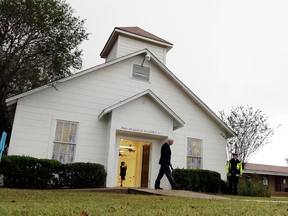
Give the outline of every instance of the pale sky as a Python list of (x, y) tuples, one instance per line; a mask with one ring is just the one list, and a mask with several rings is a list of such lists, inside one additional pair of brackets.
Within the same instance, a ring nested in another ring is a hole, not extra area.
[(259, 109), (268, 116), (271, 127), (281, 126), (275, 129), (275, 134), (272, 138), (270, 143), (260, 149), (256, 155), (251, 158), (250, 163), (257, 163), (271, 165), (287, 166), (285, 159), (288, 155), (288, 148), (286, 136), (288, 132), (288, 86), (287, 82), (288, 60), (288, 0), (244, 0), (240, 1), (230, 0), (146, 0), (142, 1), (128, 0), (107, 0), (103, 1), (87, 0), (67, 0), (75, 11), (75, 15), (86, 20), (85, 26), (90, 34), (89, 40), (84, 42), (80, 47), (83, 51), (83, 70), (105, 62), (99, 56), (114, 27), (126, 27), (137, 26), (174, 44), (173, 48), (167, 54), (166, 66), (207, 105), (218, 115), (221, 109), (228, 113), (233, 106), (252, 106), (255, 110)]

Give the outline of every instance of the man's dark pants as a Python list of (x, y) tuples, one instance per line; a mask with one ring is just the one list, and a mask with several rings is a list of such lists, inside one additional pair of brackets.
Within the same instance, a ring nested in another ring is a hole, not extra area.
[(232, 194), (232, 187), (233, 189), (233, 194), (236, 195), (237, 195), (238, 191), (238, 189), (239, 177), (235, 176), (236, 175), (233, 175), (229, 176), (229, 193)]
[(159, 188), (160, 186), (160, 182), (162, 178), (164, 175), (165, 174), (169, 181), (172, 187), (172, 188), (176, 188), (177, 187), (171, 172), (170, 167), (169, 165), (161, 165), (159, 172), (159, 173), (155, 182), (155, 188)]

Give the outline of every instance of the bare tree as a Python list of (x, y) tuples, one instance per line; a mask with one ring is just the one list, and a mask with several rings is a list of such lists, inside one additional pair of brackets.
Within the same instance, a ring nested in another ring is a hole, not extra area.
[(247, 106), (245, 109), (244, 106), (239, 106), (235, 108), (233, 106), (230, 114), (225, 114), (224, 111), (220, 111), (220, 118), (230, 127), (234, 130), (237, 136), (227, 139), (227, 150), (228, 154), (237, 153), (239, 158), (245, 165), (249, 160), (261, 147), (270, 142), (270, 138), (274, 135), (274, 129), (269, 126), (268, 121), (268, 117), (264, 114), (258, 108), (255, 112), (252, 107)]

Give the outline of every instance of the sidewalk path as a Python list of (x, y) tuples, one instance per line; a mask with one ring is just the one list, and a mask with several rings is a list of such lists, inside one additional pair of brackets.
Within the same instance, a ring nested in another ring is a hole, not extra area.
[(134, 194), (144, 194), (149, 195), (170, 196), (174, 196), (192, 198), (208, 199), (227, 200), (234, 200), (246, 202), (252, 202), (250, 201), (259, 202), (267, 202), (284, 203), (288, 203), (288, 201), (274, 200), (258, 200), (254, 199), (248, 200), (250, 199), (244, 199), (230, 198), (219, 195), (215, 195), (196, 192), (191, 191), (179, 190), (158, 190), (146, 188), (136, 188), (117, 187), (113, 188), (108, 188), (78, 189), (74, 189), (77, 190), (107, 192), (113, 193)]
[(221, 196), (213, 195), (202, 193), (195, 192), (182, 190), (158, 190), (146, 188), (129, 188), (128, 191), (128, 193), (133, 194), (150, 194), (166, 196), (172, 196), (187, 197), (194, 198), (213, 199), (219, 199), (232, 200), (229, 198), (223, 197)]
[(231, 200), (230, 198), (225, 197), (221, 196), (196, 192), (181, 190), (158, 190), (146, 188), (136, 188), (116, 187), (114, 188), (96, 188), (90, 189), (92, 188), (82, 189), (77, 189), (75, 190), (90, 191), (108, 192), (115, 193), (135, 194), (159, 195), (162, 196), (173, 196), (186, 197), (195, 198), (212, 199)]

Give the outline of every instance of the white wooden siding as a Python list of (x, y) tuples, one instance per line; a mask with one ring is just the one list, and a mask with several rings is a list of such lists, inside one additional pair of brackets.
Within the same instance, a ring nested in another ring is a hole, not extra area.
[(173, 121), (172, 117), (157, 104), (148, 96), (143, 96), (125, 105), (113, 110), (112, 117), (116, 125), (112, 126), (117, 129), (121, 129), (121, 127), (125, 127), (137, 129), (141, 130), (149, 131), (157, 132), (156, 136), (157, 135), (169, 135), (169, 131), (172, 131)]
[[(132, 64), (141, 62), (142, 57), (133, 57), (133, 58), (120, 62), (65, 82), (57, 86), (58, 91), (53, 88), (43, 90), (19, 99), (15, 119), (11, 141), (11, 148), (8, 154), (19, 155), (29, 155), (37, 157), (52, 158), (53, 141), (55, 134), (55, 130), (51, 125), (55, 124), (56, 119), (79, 122), (79, 127), (76, 151), (75, 161), (91, 162), (100, 163), (107, 167), (107, 160), (108, 148), (107, 141), (108, 137), (107, 130), (107, 121), (103, 120), (98, 120), (98, 116), (102, 110), (110, 106), (147, 89), (150, 89), (179, 116), (185, 121), (184, 127), (175, 131), (174, 132), (175, 143), (172, 147), (172, 162), (175, 167), (186, 168), (187, 137), (203, 139), (203, 169), (208, 169), (220, 172), (223, 179), (225, 175), (225, 141), (221, 135), (223, 132), (210, 117), (177, 86), (169, 79), (151, 62), (146, 62), (146, 66), (151, 68), (151, 82), (143, 82), (131, 79), (130, 76)], [(135, 46), (129, 47), (124, 44), (119, 48), (123, 54), (138, 49), (141, 42), (136, 42)], [(166, 127), (161, 124), (150, 125), (152, 127)], [(159, 114), (154, 107), (151, 115)], [(38, 116), (33, 118), (32, 113)], [(153, 104), (149, 104), (152, 108)], [(142, 118), (137, 120), (145, 120)]]
[(130, 38), (120, 35), (119, 34), (118, 43), (118, 56), (116, 57), (120, 57), (146, 48), (151, 52), (164, 64), (166, 64), (166, 48), (151, 44), (148, 44), (144, 42)]

